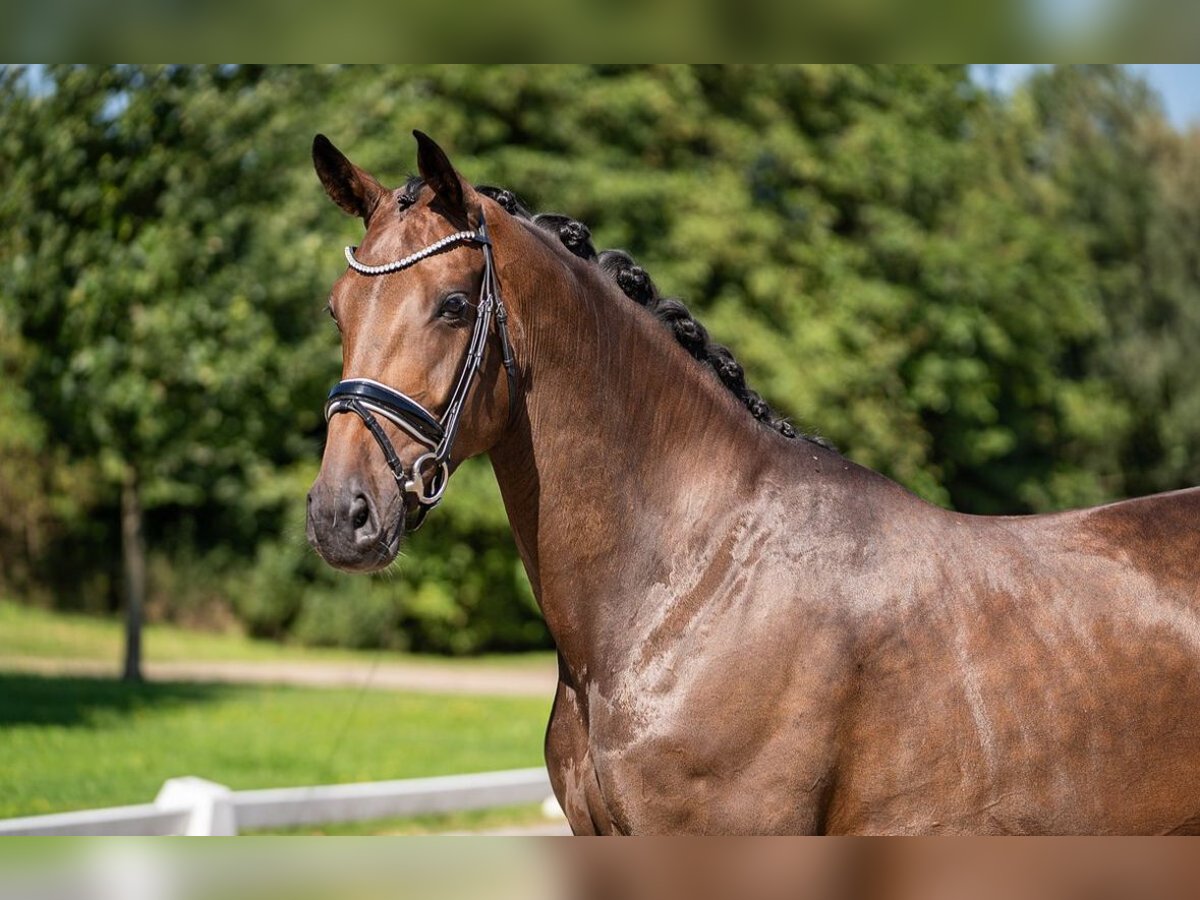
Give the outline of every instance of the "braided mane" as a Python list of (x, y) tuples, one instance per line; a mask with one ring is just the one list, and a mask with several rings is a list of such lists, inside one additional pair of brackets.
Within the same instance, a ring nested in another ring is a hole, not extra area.
[[(620, 288), (628, 298), (653, 313), (675, 336), (677, 340), (694, 358), (708, 366), (728, 389), (748, 410), (755, 419), (788, 438), (800, 438), (830, 449), (836, 448), (821, 436), (799, 433), (790, 422), (780, 415), (755, 391), (747, 386), (743, 369), (728, 348), (712, 340), (704, 326), (693, 317), (685, 304), (678, 299), (661, 296), (647, 272), (624, 250), (607, 250), (597, 253), (591, 241), (590, 230), (581, 222), (559, 214), (534, 214), (524, 207), (511, 191), (493, 186), (476, 186), (478, 192), (494, 200), (510, 214), (558, 236), (565, 247), (578, 257), (597, 264)], [(416, 177), (409, 180), (400, 197), (402, 207), (412, 203), (423, 181)]]

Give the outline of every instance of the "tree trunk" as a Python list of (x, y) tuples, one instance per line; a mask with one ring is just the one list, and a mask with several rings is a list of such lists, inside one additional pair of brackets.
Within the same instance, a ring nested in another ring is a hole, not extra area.
[(126, 619), (123, 679), (127, 681), (141, 681), (141, 647), (142, 617), (146, 588), (146, 555), (143, 532), (143, 517), (140, 499), (140, 485), (136, 468), (130, 464), (126, 469), (121, 492), (121, 528), (125, 594)]

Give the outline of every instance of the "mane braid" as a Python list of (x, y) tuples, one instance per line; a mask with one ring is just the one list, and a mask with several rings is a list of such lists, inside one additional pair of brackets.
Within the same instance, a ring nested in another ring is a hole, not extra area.
[[(613, 279), (627, 297), (654, 314), (675, 336), (677, 340), (694, 358), (710, 367), (719, 379), (749, 411), (754, 418), (788, 438), (799, 438), (831, 450), (836, 449), (832, 443), (819, 435), (801, 434), (757, 393), (746, 385), (744, 371), (728, 348), (711, 340), (706, 329), (693, 317), (685, 304), (679, 299), (661, 297), (646, 271), (624, 250), (607, 250), (597, 253), (591, 241), (590, 230), (581, 222), (559, 214), (533, 214), (507, 189), (491, 186), (478, 186), (476, 190), (496, 202), (510, 214), (556, 235), (570, 252), (589, 262), (594, 262)], [(409, 180), (400, 198), (402, 207), (412, 202), (421, 183), (418, 178)]]

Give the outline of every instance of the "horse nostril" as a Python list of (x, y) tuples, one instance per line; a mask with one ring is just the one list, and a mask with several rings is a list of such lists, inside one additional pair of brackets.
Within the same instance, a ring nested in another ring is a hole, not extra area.
[(370, 514), (369, 506), (364, 495), (359, 494), (355, 497), (350, 510), (352, 527), (357, 531), (363, 528), (369, 522)]

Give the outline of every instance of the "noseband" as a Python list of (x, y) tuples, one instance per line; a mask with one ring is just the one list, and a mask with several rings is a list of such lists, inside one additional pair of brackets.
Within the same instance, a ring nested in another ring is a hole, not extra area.
[[(508, 377), (510, 417), (516, 400), (517, 374), (507, 327), (507, 312), (501, 300), (491, 244), (483, 217), (476, 231), (459, 231), (399, 260), (376, 266), (365, 265), (355, 258), (353, 246), (344, 251), (350, 267), (362, 275), (379, 276), (401, 271), (432, 255), (459, 244), (478, 244), (484, 251), (484, 270), (473, 330), (462, 367), (441, 420), (411, 397), (382, 383), (364, 378), (342, 380), (331, 389), (324, 407), (326, 422), (339, 413), (352, 412), (360, 417), (380, 447), (401, 493), (414, 498), (404, 523), (409, 532), (419, 528), (428, 512), (443, 499), (449, 476), (449, 462), (465, 401), (484, 358), (490, 324), (494, 313), (504, 364)], [(383, 417), (429, 449), (406, 471), (375, 415)]]

